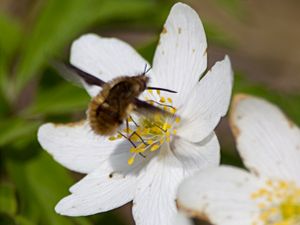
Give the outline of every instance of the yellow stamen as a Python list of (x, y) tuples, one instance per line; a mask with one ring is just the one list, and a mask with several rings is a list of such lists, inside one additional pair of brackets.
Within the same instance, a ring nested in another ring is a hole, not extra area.
[(128, 134), (131, 134), (133, 131), (128, 127), (129, 128), (124, 128), (123, 131), (124, 132)]
[(150, 151), (155, 151), (159, 149), (160, 145), (156, 144), (155, 144), (151, 147)]
[(130, 140), (135, 142), (139, 140), (139, 137), (138, 136), (134, 134), (134, 135), (131, 136)]
[(128, 161), (128, 165), (132, 165), (134, 163), (135, 157), (136, 156), (133, 156), (129, 158)]
[(256, 191), (257, 192), (252, 193), (251, 197), (253, 200), (258, 201), (258, 207), (261, 211), (261, 212), (257, 221), (254, 221), (253, 224), (259, 224), (286, 225), (295, 225), (300, 224), (300, 187), (297, 187), (295, 183), (281, 180), (267, 180), (265, 186)]
[[(180, 122), (180, 118), (175, 116), (176, 109), (171, 107), (163, 106), (156, 103), (155, 106), (164, 109), (174, 115), (173, 117), (168, 115), (169, 116), (159, 113), (154, 113), (147, 116), (141, 116), (137, 123), (139, 126), (135, 128), (135, 130), (130, 129), (127, 131), (126, 127), (123, 131), (127, 133), (128, 136), (130, 136), (130, 141), (133, 142), (136, 147), (132, 147), (129, 152), (133, 155), (128, 159), (128, 164), (131, 165), (133, 164), (136, 156), (146, 157), (150, 152), (154, 152), (160, 150), (161, 146), (166, 142), (170, 142), (173, 134), (177, 134), (177, 130), (173, 126)], [(157, 93), (160, 97), (160, 102), (163, 103), (167, 102), (172, 103), (172, 98), (165, 98), (164, 96), (160, 96), (160, 91), (157, 89)], [(154, 104), (154, 102), (149, 100), (149, 104)], [(151, 95), (153, 90), (148, 90)]]
[(165, 103), (166, 101), (165, 97), (161, 97), (160, 100), (161, 103)]
[(109, 139), (111, 141), (113, 141), (117, 139), (113, 136), (110, 136)]
[(151, 140), (147, 140), (147, 144), (151, 145), (152, 143), (153, 145), (154, 141), (150, 139)]
[(168, 124), (166, 123), (165, 122), (162, 129), (164, 130), (168, 130), (167, 129)]
[(173, 114), (177, 113), (176, 112), (176, 109), (174, 108), (170, 108), (170, 112)]

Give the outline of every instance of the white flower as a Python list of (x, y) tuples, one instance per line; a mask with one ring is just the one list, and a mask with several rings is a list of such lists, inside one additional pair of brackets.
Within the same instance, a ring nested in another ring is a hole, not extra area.
[(233, 109), (231, 115), (231, 124), (237, 143), (237, 147), (245, 165), (250, 170), (248, 172), (244, 170), (228, 166), (223, 166), (203, 172), (199, 172), (183, 182), (178, 191), (178, 202), (179, 206), (195, 216), (205, 218), (213, 224), (220, 225), (300, 225), (300, 129), (294, 124), (275, 106), (259, 98), (243, 95), (238, 95), (234, 100)]
[[(177, 108), (176, 114), (177, 118), (158, 118), (164, 120), (160, 122), (168, 132), (158, 132), (156, 136), (151, 135), (143, 124), (152, 118), (139, 119), (141, 137), (158, 144), (151, 149), (143, 149), (146, 158), (141, 157), (126, 139), (118, 138), (114, 140), (93, 133), (87, 121), (63, 125), (47, 124), (40, 127), (38, 134), (38, 139), (42, 146), (60, 163), (71, 170), (88, 175), (69, 189), (71, 194), (60, 201), (56, 207), (56, 211), (61, 214), (71, 216), (83, 216), (107, 211), (118, 207), (133, 200), (133, 215), (136, 223), (145, 225), (172, 224), (172, 219), (177, 212), (175, 199), (178, 185), (184, 178), (196, 170), (217, 166), (220, 159), (218, 142), (214, 130), (221, 117), (225, 115), (229, 104), (232, 86), (232, 71), (228, 57), (218, 63), (198, 82), (200, 77), (207, 68), (206, 38), (202, 24), (196, 12), (185, 4), (179, 3), (174, 5), (166, 22), (155, 55), (152, 69), (150, 73), (151, 85), (171, 89), (179, 93), (165, 93), (165, 97), (155, 92), (142, 94), (141, 98), (163, 102), (165, 101)], [(83, 36), (74, 42), (71, 49), (71, 63), (77, 67), (105, 81), (111, 80), (117, 76), (124, 75), (135, 75), (141, 73), (147, 62), (129, 45), (115, 38), (104, 38), (91, 34)], [(85, 85), (86, 89), (92, 97), (99, 93), (100, 87)], [(126, 161), (135, 155), (135, 161), (131, 160)]]
[(181, 212), (179, 212), (179, 214), (178, 212), (174, 218), (173, 223), (173, 225), (193, 225), (192, 220), (189, 219), (188, 216)]

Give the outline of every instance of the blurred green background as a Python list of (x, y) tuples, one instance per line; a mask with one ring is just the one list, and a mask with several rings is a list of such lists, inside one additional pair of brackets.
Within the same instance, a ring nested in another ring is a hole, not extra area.
[[(92, 32), (105, 36), (114, 36), (127, 41), (137, 48), (139, 52), (151, 62), (160, 31), (171, 7), (175, 1), (166, 0), (19, 0), (0, 0), (0, 164), (1, 170), (0, 179), (0, 225), (73, 225), (108, 224), (119, 225), (134, 224), (131, 217), (130, 204), (108, 213), (82, 218), (70, 218), (57, 215), (54, 211), (55, 204), (64, 196), (68, 194), (68, 188), (82, 176), (68, 171), (58, 164), (40, 148), (36, 138), (37, 128), (46, 121), (61, 122), (75, 121), (83, 117), (89, 98), (85, 91), (63, 80), (49, 64), (50, 60), (68, 60), (69, 48), (73, 40), (82, 34)], [(231, 57), (236, 74), (234, 92), (244, 92), (264, 97), (279, 105), (295, 123), (300, 124), (300, 44), (299, 15), (300, 2), (296, 0), (267, 0), (263, 1), (223, 0), (191, 0), (186, 2), (198, 11), (204, 23), (209, 43), (209, 66), (227, 54)], [(226, 117), (217, 130), (223, 151), (223, 163), (243, 166), (236, 152)]]

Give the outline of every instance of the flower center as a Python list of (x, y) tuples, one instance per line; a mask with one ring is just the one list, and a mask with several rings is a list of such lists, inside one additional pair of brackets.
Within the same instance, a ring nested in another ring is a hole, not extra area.
[(266, 182), (266, 186), (253, 193), (251, 197), (254, 200), (258, 201), (258, 206), (261, 212), (259, 218), (253, 224), (257, 224), (280, 225), (295, 225), (300, 224), (300, 188), (296, 186), (296, 184), (292, 182), (288, 182), (280, 180), (269, 180)]
[[(128, 160), (128, 164), (131, 165), (134, 163), (136, 156), (140, 155), (145, 158), (151, 153), (159, 150), (161, 146), (165, 143), (169, 143), (172, 135), (176, 135), (177, 131), (174, 125), (180, 122), (180, 117), (175, 116), (176, 108), (172, 104), (173, 102), (171, 98), (166, 98), (160, 94), (160, 91), (153, 92), (152, 90), (148, 90), (151, 99), (146, 97), (146, 101), (150, 104), (167, 111), (170, 115), (159, 113), (153, 113), (151, 112), (147, 115), (141, 115), (138, 120), (139, 121), (134, 121), (132, 117), (129, 117), (128, 121), (130, 124), (130, 126), (125, 128), (116, 136), (109, 137), (109, 140), (115, 140), (123, 137), (127, 139), (132, 145), (130, 150), (131, 156)], [(160, 99), (157, 101), (151, 100), (156, 98)]]

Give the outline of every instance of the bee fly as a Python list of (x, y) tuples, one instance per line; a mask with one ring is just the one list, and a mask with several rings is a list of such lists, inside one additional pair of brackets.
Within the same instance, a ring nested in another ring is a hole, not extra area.
[[(152, 113), (158, 113), (173, 116), (169, 112), (154, 106), (145, 101), (140, 100), (137, 98), (145, 89), (154, 90), (158, 90), (177, 93), (174, 91), (162, 88), (146, 86), (150, 78), (145, 74), (147, 73), (146, 68), (142, 74), (134, 76), (120, 76), (108, 82), (105, 82), (98, 78), (86, 72), (85, 72), (74, 66), (69, 64), (67, 66), (89, 85), (94, 85), (102, 87), (102, 89), (90, 102), (88, 110), (88, 120), (93, 131), (97, 134), (108, 136), (115, 134), (119, 126), (126, 120), (126, 125), (128, 130), (128, 120), (130, 117), (130, 113), (134, 111), (141, 114)], [(123, 136), (127, 139), (134, 145), (129, 138), (121, 134)], [(134, 121), (133, 121), (137, 127), (138, 126)]]

